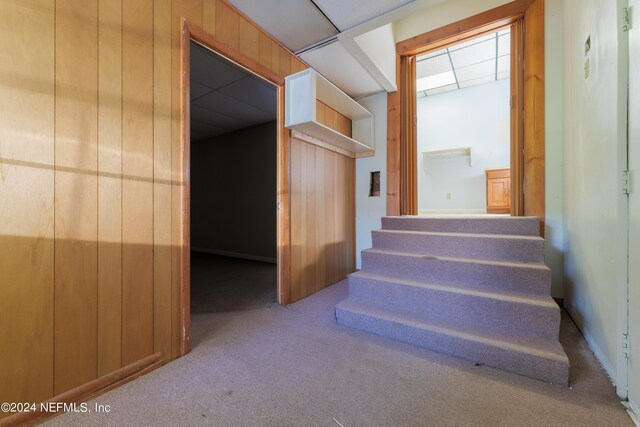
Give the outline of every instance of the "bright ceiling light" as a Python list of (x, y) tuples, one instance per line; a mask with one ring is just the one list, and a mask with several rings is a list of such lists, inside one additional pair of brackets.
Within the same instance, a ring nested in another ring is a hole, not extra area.
[(453, 71), (448, 71), (443, 73), (437, 74), (419, 79), (416, 82), (416, 88), (417, 92), (429, 90), (456, 83), (456, 80)]

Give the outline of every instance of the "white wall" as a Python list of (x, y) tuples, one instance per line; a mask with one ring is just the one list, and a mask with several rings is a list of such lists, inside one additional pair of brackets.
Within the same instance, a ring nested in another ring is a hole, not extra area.
[[(383, 92), (357, 100), (374, 115), (374, 122), (375, 156), (356, 159), (356, 268), (361, 268), (361, 251), (371, 247), (371, 231), (381, 228), (381, 217), (386, 215), (386, 193), (387, 175), (386, 170), (387, 148), (387, 92)], [(371, 171), (380, 171), (380, 197), (369, 197), (369, 183)]]
[[(625, 57), (619, 53), (622, 37), (617, 17), (622, 6), (615, 1), (587, 0), (565, 0), (564, 5), (564, 68), (564, 134), (565, 140), (564, 159), (565, 265), (565, 304), (592, 349), (614, 381), (620, 381), (619, 376), (623, 371), (620, 358), (620, 334), (618, 313), (622, 313), (627, 309), (619, 301), (618, 294), (626, 281), (626, 267), (624, 245), (626, 238), (626, 218), (625, 199), (621, 191), (621, 178), (626, 155), (626, 100)], [(591, 34), (590, 78), (584, 79), (584, 42)]]
[[(486, 188), (485, 169), (494, 168), (508, 168), (510, 164), (510, 83), (508, 79), (420, 98), (417, 102), (418, 179), (418, 206), (420, 213), (453, 213), (479, 213), (486, 212)], [(465, 158), (424, 160), (422, 153), (426, 151), (442, 150), (461, 147), (471, 147), (471, 162)]]
[(276, 237), (276, 122), (270, 122), (221, 135), (210, 140), (195, 142), (191, 147), (191, 249), (202, 249), (226, 255), (236, 255), (252, 259), (275, 262), (277, 246)]

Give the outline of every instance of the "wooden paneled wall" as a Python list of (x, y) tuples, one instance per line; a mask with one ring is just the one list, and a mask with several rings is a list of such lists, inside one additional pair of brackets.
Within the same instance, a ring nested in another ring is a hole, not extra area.
[(318, 122), (348, 137), (352, 137), (352, 121), (340, 113), (318, 100), (316, 100), (316, 114)]
[(345, 278), (345, 276), (355, 270), (355, 163), (354, 159), (295, 138), (291, 139), (291, 302), (299, 300)]
[[(231, 47), (283, 76), (305, 69), (306, 65), (222, 0), (2, 0), (0, 8), (0, 76), (0, 277), (3, 293), (0, 304), (0, 402), (39, 402), (105, 375), (158, 352), (166, 363), (180, 355), (180, 278), (182, 146), (181, 139), (181, 20), (183, 16)], [(299, 141), (292, 141), (290, 163), (294, 193), (292, 269), (303, 290), (294, 300), (336, 281), (353, 269), (353, 160)]]

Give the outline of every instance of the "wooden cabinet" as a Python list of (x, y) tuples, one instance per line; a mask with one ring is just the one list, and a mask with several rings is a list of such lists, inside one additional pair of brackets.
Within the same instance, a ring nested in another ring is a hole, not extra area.
[(486, 207), (487, 213), (498, 214), (506, 214), (510, 213), (511, 188), (510, 173), (510, 168), (501, 168), (499, 169), (488, 169), (485, 171), (486, 175)]

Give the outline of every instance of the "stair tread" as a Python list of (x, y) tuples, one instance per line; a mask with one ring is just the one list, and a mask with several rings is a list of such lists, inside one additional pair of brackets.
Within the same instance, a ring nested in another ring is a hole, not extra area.
[(348, 298), (339, 303), (336, 308), (354, 313), (395, 323), (400, 323), (415, 328), (440, 333), (458, 338), (490, 345), (508, 350), (521, 352), (568, 364), (568, 359), (561, 345), (558, 341), (536, 337), (526, 336), (500, 331), (489, 331), (485, 328), (475, 328), (471, 326), (461, 327), (457, 325), (442, 321), (420, 319), (391, 310), (377, 307), (373, 308)]
[(550, 297), (510, 292), (502, 292), (478, 290), (460, 287), (459, 285), (448, 285), (438, 284), (387, 275), (376, 273), (370, 273), (363, 270), (349, 274), (349, 277), (356, 277), (366, 279), (398, 284), (426, 289), (467, 295), (491, 299), (532, 305), (536, 305), (541, 307), (558, 308), (557, 304)]
[(524, 268), (540, 270), (550, 270), (544, 263), (536, 262), (529, 262), (507, 261), (490, 259), (468, 258), (433, 255), (426, 253), (417, 253), (375, 248), (362, 250), (363, 253), (371, 253), (386, 254), (394, 256), (400, 256), (418, 258), (434, 259), (438, 260), (454, 262), (478, 264), (501, 266), (519, 268)]
[(422, 235), (445, 236), (455, 237), (476, 238), (501, 239), (521, 240), (532, 241), (545, 241), (542, 237), (537, 236), (502, 234), (465, 233), (457, 232), (443, 232), (427, 231), (407, 230), (385, 229), (372, 230), (376, 233), (393, 234), (405, 234)]

